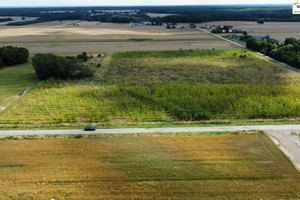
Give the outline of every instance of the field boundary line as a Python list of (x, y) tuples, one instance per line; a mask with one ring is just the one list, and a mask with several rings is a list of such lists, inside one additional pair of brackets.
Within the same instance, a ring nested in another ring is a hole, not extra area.
[(294, 67), (290, 65), (277, 60), (261, 53), (250, 49), (245, 46), (242, 45), (238, 43), (225, 38), (216, 34), (210, 32), (206, 30), (200, 28), (196, 28), (201, 31), (209, 34), (214, 36), (218, 38), (226, 41), (240, 47), (248, 50), (253, 52), (270, 60), (279, 64), (283, 65), (292, 69), (298, 72), (300, 72), (300, 69)]

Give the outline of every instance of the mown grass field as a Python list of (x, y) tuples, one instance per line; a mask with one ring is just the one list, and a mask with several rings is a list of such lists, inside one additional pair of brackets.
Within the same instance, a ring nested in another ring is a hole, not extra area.
[(31, 64), (31, 61), (27, 63), (22, 65), (10, 67), (7, 67), (0, 70), (0, 111), (9, 105), (12, 101), (16, 99), (18, 94), (23, 90), (27, 90), (31, 88), (38, 82), (35, 73)]
[(245, 50), (208, 50), (182, 51), (144, 52), (130, 52), (113, 54), (111, 60), (107, 57), (90, 61), (94, 66), (96, 62), (102, 61), (102, 66), (97, 69), (96, 75), (93, 80), (67, 82), (60, 81), (43, 83), (35, 90), (0, 116), (1, 127), (47, 127), (70, 126), (82, 126), (90, 124), (105, 126), (125, 126), (129, 124), (162, 123), (172, 124), (188, 121), (217, 120), (247, 120), (252, 119), (275, 120), (296, 120), (300, 118), (300, 74), (285, 67), (274, 63)]
[(191, 135), (180, 134), (175, 136), (166, 134), (143, 135), (137, 136), (132, 135), (106, 136), (78, 136), (70, 138), (61, 138), (25, 139), (4, 138), (0, 142), (0, 181), (0, 199), (47, 199), (51, 198), (60, 199), (223, 199), (300, 199), (300, 175), (289, 161), (267, 136), (259, 132), (250, 133), (232, 134), (225, 133), (211, 134), (199, 134), (195, 133)]

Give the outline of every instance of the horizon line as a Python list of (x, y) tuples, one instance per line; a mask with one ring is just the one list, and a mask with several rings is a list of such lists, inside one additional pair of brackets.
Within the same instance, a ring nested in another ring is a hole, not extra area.
[(0, 6), (0, 8), (63, 8), (82, 7), (87, 7), (85, 8), (92, 7), (166, 7), (185, 6), (289, 6), (294, 4), (292, 3), (290, 4), (192, 4), (184, 5), (180, 4), (176, 5), (65, 5), (57, 6), (53, 5), (41, 6)]

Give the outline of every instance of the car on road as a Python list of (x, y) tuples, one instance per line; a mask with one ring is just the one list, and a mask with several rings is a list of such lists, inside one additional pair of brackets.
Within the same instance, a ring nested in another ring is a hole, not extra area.
[(96, 127), (90, 126), (86, 126), (84, 129), (84, 131), (95, 131), (96, 129)]

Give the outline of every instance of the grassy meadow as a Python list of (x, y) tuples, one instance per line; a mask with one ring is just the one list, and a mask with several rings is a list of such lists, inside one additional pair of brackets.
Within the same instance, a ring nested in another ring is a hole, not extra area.
[(195, 133), (191, 135), (180, 134), (175, 136), (166, 134), (109, 136), (91, 136), (85, 135), (69, 138), (59, 138), (53, 139), (46, 136), (41, 139), (17, 139), (3, 138), (0, 142), (0, 173), (1, 199), (104, 199), (296, 199), (300, 198), (299, 174), (289, 161), (267, 136), (260, 132), (245, 132), (237, 134), (221, 133), (215, 134)]
[(178, 83), (181, 84), (244, 84), (267, 85), (300, 85), (300, 75), (297, 73), (258, 55), (249, 51), (242, 49), (237, 50), (192, 50), (188, 51), (184, 50), (174, 51), (156, 51), (134, 52), (122, 52), (113, 54), (110, 63), (109, 69), (105, 75), (105, 79), (107, 83), (115, 84), (123, 86), (147, 86)]
[(28, 63), (21, 65), (11, 67), (7, 67), (0, 70), (0, 111), (11, 104), (13, 101), (17, 99), (17, 95), (23, 90), (27, 91), (31, 88), (38, 82), (33, 68), (30, 61)]
[(0, 127), (38, 127), (81, 126), (89, 124), (109, 126), (125, 126), (129, 124), (163, 123), (170, 124), (187, 121), (220, 120), (247, 120), (252, 119), (275, 120), (296, 120), (300, 118), (300, 74), (248, 51), (239, 49), (240, 50), (196, 50), (129, 52), (114, 53), (111, 57), (104, 57), (91, 59), (88, 64), (96, 65), (97, 62), (102, 62), (102, 66), (97, 69), (95, 77), (91, 80), (77, 81), (51, 81), (41, 82), (37, 88), (13, 106), (0, 115)]

